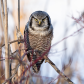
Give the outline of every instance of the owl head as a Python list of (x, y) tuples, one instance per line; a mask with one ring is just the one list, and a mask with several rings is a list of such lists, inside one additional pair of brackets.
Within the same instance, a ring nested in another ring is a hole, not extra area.
[(50, 32), (51, 28), (50, 29), (51, 25), (51, 20), (49, 16), (46, 12), (42, 11), (36, 11), (34, 12), (30, 15), (30, 16), (28, 24), (29, 26), (29, 31), (35, 34), (36, 34), (40, 33), (38, 34), (43, 35), (45, 33), (46, 34)]

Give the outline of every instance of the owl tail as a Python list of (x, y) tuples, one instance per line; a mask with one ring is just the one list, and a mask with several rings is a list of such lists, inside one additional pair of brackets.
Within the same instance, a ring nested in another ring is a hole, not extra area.
[(38, 62), (36, 63), (32, 66), (33, 71), (36, 73), (38, 73), (40, 69), (41, 63)]
[[(38, 60), (32, 67), (32, 68), (34, 72), (34, 73), (38, 73), (40, 69), (42, 62), (43, 64), (44, 59), (40, 59), (42, 60)], [(34, 55), (32, 60), (35, 61), (36, 59), (36, 55), (35, 57)], [(35, 59), (34, 60), (34, 58), (35, 58)]]

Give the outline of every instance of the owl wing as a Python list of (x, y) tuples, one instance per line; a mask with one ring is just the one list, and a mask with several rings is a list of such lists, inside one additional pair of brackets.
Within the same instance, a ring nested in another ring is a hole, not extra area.
[[(25, 25), (24, 35), (24, 39), (25, 51), (27, 52), (29, 49), (30, 51), (30, 44), (29, 39), (28, 26), (28, 22), (26, 26)], [(28, 53), (27, 56), (29, 61), (31, 61), (30, 54)]]

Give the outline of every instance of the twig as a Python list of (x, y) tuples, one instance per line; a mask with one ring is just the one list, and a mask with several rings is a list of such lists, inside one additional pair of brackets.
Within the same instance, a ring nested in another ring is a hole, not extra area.
[[(11, 53), (12, 55), (9, 55), (9, 56), (12, 56), (13, 58), (16, 58), (16, 53), (19, 52), (19, 50), (14, 51), (13, 53)], [(4, 61), (5, 59), (0, 59), (0, 61)], [(25, 50), (25, 49), (21, 49), (21, 50)], [(12, 59), (12, 58), (9, 58), (9, 59)], [(14, 54), (14, 55), (13, 55)]]
[[(16, 40), (9, 42), (8, 43), (8, 44), (12, 44), (13, 43), (21, 41), (19, 42), (23, 43), (24, 41), (24, 39), (18, 39), (20, 40)], [(0, 49), (6, 45), (4, 43), (0, 48)]]
[(1, 59), (0, 61), (2, 61), (6, 59)]
[(45, 61), (49, 63), (56, 71), (58, 73), (70, 84), (74, 84), (66, 75), (62, 73), (52, 61), (46, 56), (44, 56)]
[(0, 77), (1, 79), (5, 74), (5, 73), (1, 76)]

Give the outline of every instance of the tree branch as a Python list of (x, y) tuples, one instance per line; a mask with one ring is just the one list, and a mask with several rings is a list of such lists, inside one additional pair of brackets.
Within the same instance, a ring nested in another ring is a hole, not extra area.
[[(9, 42), (8, 43), (8, 44), (12, 44), (13, 43), (21, 41), (19, 42), (23, 43), (24, 41), (24, 39), (18, 39), (20, 40), (16, 40)], [(0, 48), (0, 49), (6, 45), (4, 43)]]
[(69, 84), (74, 84), (65, 74), (61, 72), (53, 62), (46, 56), (44, 56), (45, 62), (47, 62), (54, 68), (56, 72), (62, 76)]

